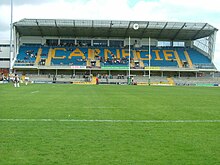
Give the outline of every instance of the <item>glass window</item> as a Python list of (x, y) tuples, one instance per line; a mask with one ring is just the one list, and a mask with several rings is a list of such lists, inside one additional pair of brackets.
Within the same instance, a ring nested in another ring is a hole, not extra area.
[(63, 46), (75, 46), (75, 40), (61, 39), (60, 41), (60, 45)]
[(103, 47), (107, 47), (107, 40), (94, 40), (93, 42), (93, 46)]
[(124, 45), (124, 41), (120, 40), (110, 40), (109, 45), (111, 47), (123, 47)]
[(173, 42), (173, 46), (176, 47), (184, 47), (185, 46), (185, 42)]
[(58, 39), (47, 39), (46, 42), (47, 45), (50, 46), (57, 46), (58, 44)]
[(6, 45), (7, 44), (1, 44), (0, 47), (10, 47), (10, 44)]
[(80, 39), (82, 40), (77, 40), (77, 45), (80, 46), (91, 46), (91, 40), (84, 40)]
[(167, 47), (171, 46), (171, 42), (169, 41), (158, 41), (157, 46), (160, 47)]

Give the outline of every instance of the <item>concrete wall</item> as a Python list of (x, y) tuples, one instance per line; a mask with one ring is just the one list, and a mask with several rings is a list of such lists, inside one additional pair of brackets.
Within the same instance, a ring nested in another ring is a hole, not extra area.
[(7, 61), (0, 61), (0, 68), (9, 68), (9, 63), (11, 62)]
[(2, 47), (0, 44), (0, 59), (3, 58), (10, 58), (9, 51), (10, 51), (10, 47)]

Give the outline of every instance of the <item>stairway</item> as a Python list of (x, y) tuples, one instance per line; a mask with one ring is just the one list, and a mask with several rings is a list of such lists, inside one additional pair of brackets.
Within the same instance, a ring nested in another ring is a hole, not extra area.
[(48, 58), (46, 59), (45, 66), (50, 66), (52, 57), (53, 55), (53, 53), (55, 53), (52, 48), (50, 48), (48, 54)]
[(41, 59), (42, 49), (43, 48), (39, 48), (38, 51), (37, 56), (35, 61), (35, 65), (38, 65)]
[(96, 55), (99, 55), (100, 51), (99, 49), (89, 49), (88, 52), (88, 59), (93, 60), (94, 60)]
[(184, 54), (186, 58), (188, 64), (190, 68), (193, 68), (193, 65), (191, 60), (187, 51), (184, 51)]
[(133, 57), (134, 60), (133, 61), (135, 61), (130, 64), (132, 65), (130, 66), (133, 67), (135, 66), (135, 63), (133, 63), (136, 61), (139, 61), (139, 66), (140, 68), (144, 68), (144, 64), (140, 56), (140, 51), (133, 51), (134, 59)]
[(94, 52), (96, 50), (92, 49), (88, 49), (88, 58), (86, 64), (87, 67), (91, 67), (91, 60), (94, 60), (94, 55), (95, 57)]
[(141, 68), (144, 68), (145, 67), (143, 61), (141, 60), (139, 60), (139, 64)]
[(134, 49), (133, 54), (134, 59), (133, 57), (134, 61), (135, 61), (139, 60), (138, 59), (137, 53)]
[(96, 60), (96, 67), (100, 67), (101, 65), (100, 64), (100, 60)]
[(131, 61), (130, 63), (130, 67), (133, 68), (135, 67), (135, 63)]
[(91, 67), (91, 60), (89, 58), (86, 62), (86, 67)]
[(176, 61), (177, 59), (177, 63), (180, 69), (181, 68), (183, 67), (182, 61), (181, 61), (177, 52), (178, 51), (174, 51), (174, 54)]

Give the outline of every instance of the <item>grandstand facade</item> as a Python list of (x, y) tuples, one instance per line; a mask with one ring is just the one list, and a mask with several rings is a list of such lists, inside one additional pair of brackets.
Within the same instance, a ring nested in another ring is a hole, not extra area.
[(17, 72), (24, 74), (33, 74), (40, 75), (44, 74), (65, 75), (79, 75), (86, 72), (93, 75), (103, 74), (112, 75), (119, 75), (128, 76), (131, 72), (131, 75), (136, 75), (147, 76), (149, 73), (153, 76), (166, 77), (200, 77), (206, 75), (213, 75), (217, 70), (213, 63), (215, 44), (215, 40), (217, 29), (207, 23), (168, 22), (134, 21), (87, 20), (65, 20), (43, 19), (24, 19), (14, 23), (14, 49), (15, 49), (13, 69)]
[(9, 54), (10, 52), (10, 45), (9, 41), (5, 40), (0, 40), (0, 73), (3, 73), (8, 74), (9, 70), (10, 58)]

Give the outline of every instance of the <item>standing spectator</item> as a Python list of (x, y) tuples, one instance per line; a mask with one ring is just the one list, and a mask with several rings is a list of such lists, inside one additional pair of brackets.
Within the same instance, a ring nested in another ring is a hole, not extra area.
[(134, 85), (134, 77), (132, 77), (131, 80), (131, 84)]
[(96, 78), (96, 85), (100, 84), (99, 83), (99, 80), (97, 76)]
[(56, 75), (53, 75), (53, 83), (56, 83)]
[(28, 85), (29, 79), (29, 77), (25, 76), (24, 81), (25, 81), (25, 85)]
[(15, 73), (14, 82), (14, 87), (20, 87), (19, 82), (20, 80), (18, 75), (16, 74)]
[(106, 73), (106, 82), (108, 85), (108, 75)]
[(4, 79), (4, 74), (2, 73), (1, 72), (0, 81), (3, 81)]

